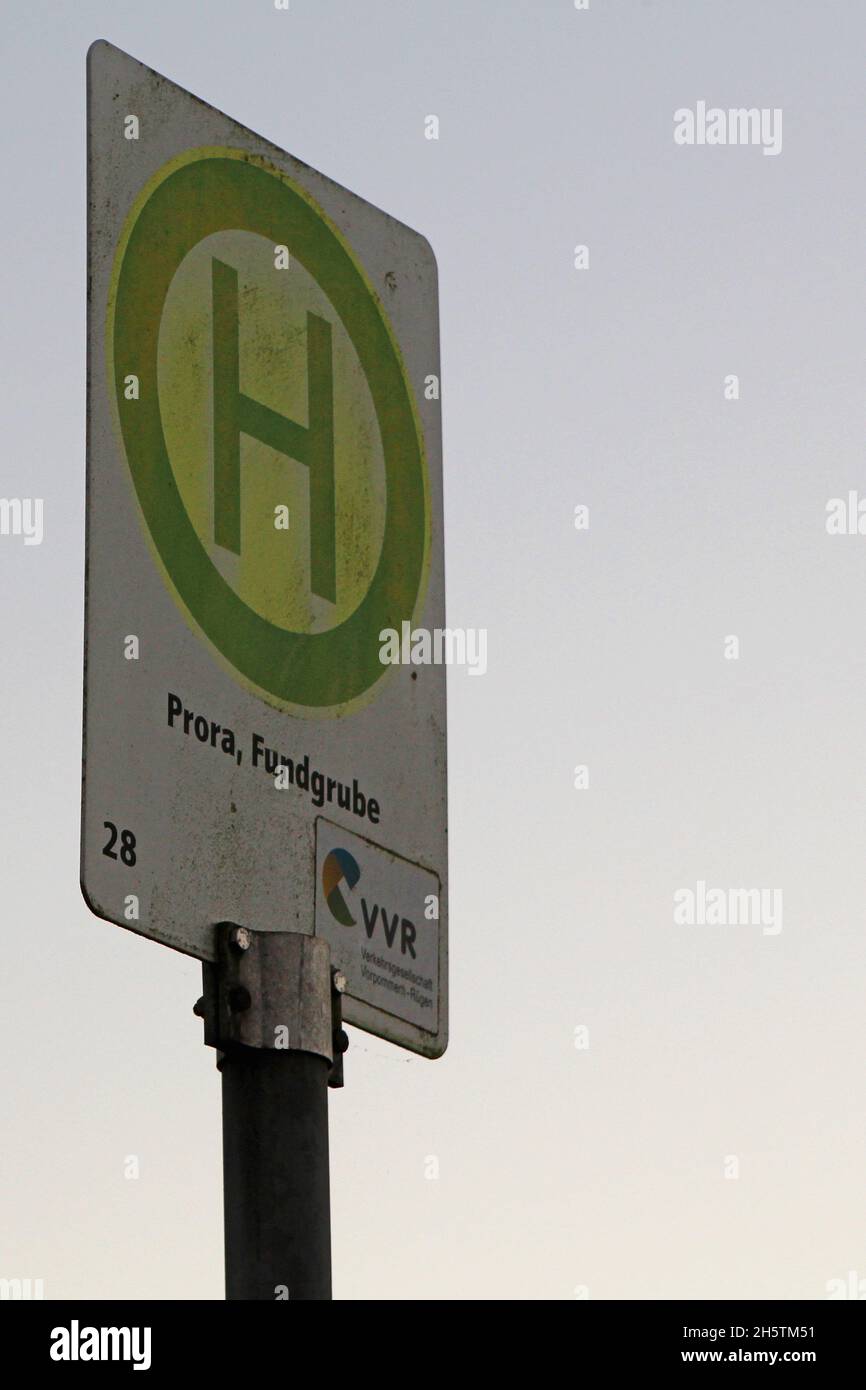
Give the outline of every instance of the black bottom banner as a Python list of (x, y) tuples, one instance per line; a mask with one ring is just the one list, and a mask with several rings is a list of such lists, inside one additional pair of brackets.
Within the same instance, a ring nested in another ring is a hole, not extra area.
[[(59, 1375), (98, 1375), (100, 1370), (161, 1375), (165, 1371), (252, 1378), (267, 1364), (270, 1375), (279, 1367), (290, 1373), (297, 1354), (293, 1340), (312, 1312), (289, 1302), (269, 1304), (198, 1302), (77, 1302), (1, 1301), (0, 1324), (5, 1350), (25, 1376), (37, 1369)], [(599, 1302), (576, 1300), (555, 1315), (551, 1331), (566, 1335), (576, 1370), (591, 1363), (604, 1369), (655, 1372), (711, 1366), (810, 1367), (823, 1373), (858, 1364), (862, 1355), (866, 1325), (861, 1304), (849, 1302), (678, 1302)], [(390, 1304), (375, 1339), (386, 1336), (390, 1362), (404, 1340), (407, 1355), (417, 1358), (419, 1328), (414, 1323), (409, 1302), (398, 1315)], [(331, 1331), (336, 1322), (351, 1332), (355, 1316), (347, 1303), (331, 1311), (323, 1345), (332, 1365), (341, 1359)], [(479, 1332), (498, 1305), (480, 1301), (467, 1303)], [(513, 1320), (503, 1346), (515, 1348), (523, 1339)], [(366, 1331), (357, 1328), (366, 1343), (372, 1331), (366, 1306)], [(307, 1343), (303, 1355), (307, 1363), (312, 1347)]]

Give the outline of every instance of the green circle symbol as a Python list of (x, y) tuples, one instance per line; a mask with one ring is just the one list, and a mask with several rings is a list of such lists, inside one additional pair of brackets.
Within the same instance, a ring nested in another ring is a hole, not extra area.
[[(117, 252), (109, 309), (107, 343), (125, 453), (143, 518), (167, 580), (190, 618), (237, 677), (275, 704), (310, 713), (338, 712), (363, 699), (386, 671), (379, 658), (380, 631), (412, 620), (422, 600), (429, 552), (429, 493), (421, 427), (398, 345), (375, 292), (343, 236), (302, 188), (267, 162), (235, 149), (194, 150), (165, 166), (146, 187), (130, 215)], [(339, 625), (320, 632), (289, 632), (246, 604), (214, 564), (187, 511), (172, 466), (160, 412), (158, 388), (158, 348), (162, 311), (175, 273), (188, 253), (209, 235), (226, 230), (250, 231), (265, 237), (275, 246), (284, 245), (320, 286), (349, 336), (368, 386), (381, 439), (386, 491), (384, 526), (378, 563), (359, 605)], [(128, 400), (123, 385), (131, 373), (140, 381), (139, 399)]]

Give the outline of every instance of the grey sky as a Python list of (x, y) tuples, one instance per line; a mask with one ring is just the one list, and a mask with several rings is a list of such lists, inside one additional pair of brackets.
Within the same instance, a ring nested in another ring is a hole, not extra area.
[[(344, 1091), (331, 1099), (335, 1296), (343, 1298), (570, 1298), (581, 1285), (595, 1297), (824, 1297), (828, 1280), (866, 1269), (863, 1105), (864, 583), (866, 537), (826, 535), (825, 503), (866, 484), (863, 456), (862, 59), (866, 14), (856, 0), (725, 0), (494, 3), (297, 0), (282, 14), (269, 3), (81, 3), (63, 8), (6, 4), (2, 153), (5, 190), (2, 373), (7, 430), (0, 493), (45, 498), (44, 544), (0, 536), (5, 657), (2, 721), (4, 1139), (0, 1150), (0, 1276), (43, 1277), (48, 1297), (222, 1297), (218, 1073), (190, 1010), (200, 988), (198, 964), (90, 917), (77, 887), (84, 486), (84, 56), (93, 38), (106, 38), (430, 237), (440, 274), (449, 622), (489, 630), (488, 674), (450, 673), (451, 1045), (431, 1064), (354, 1031)], [(697, 104), (783, 109), (783, 150), (676, 146), (673, 112)], [(785, 927), (674, 925), (673, 894), (697, 884), (783, 889)], [(590, 531), (574, 530), (574, 506), (590, 506)], [(590, 269), (573, 268), (574, 245), (590, 246)], [(589, 765), (589, 790), (573, 789), (574, 765)], [(740, 376), (740, 400), (723, 399), (727, 374)], [(141, 1179), (123, 1179), (127, 1154), (139, 1155)], [(439, 141), (423, 138), (426, 115), (439, 115)], [(740, 660), (724, 659), (726, 636), (740, 637)]]

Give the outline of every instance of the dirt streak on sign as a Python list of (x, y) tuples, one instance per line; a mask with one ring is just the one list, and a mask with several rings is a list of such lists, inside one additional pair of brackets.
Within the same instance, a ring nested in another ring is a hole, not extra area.
[(447, 884), (444, 666), (383, 666), (380, 634), (408, 622), (431, 629), (445, 626), (436, 266), (425, 239), (106, 43), (89, 53), (88, 536), (82, 887), (96, 914), (205, 960), (214, 958), (214, 923), (230, 919), (261, 929), (324, 933), (347, 976), (346, 1019), (425, 1055), (439, 1055), (447, 1042)]

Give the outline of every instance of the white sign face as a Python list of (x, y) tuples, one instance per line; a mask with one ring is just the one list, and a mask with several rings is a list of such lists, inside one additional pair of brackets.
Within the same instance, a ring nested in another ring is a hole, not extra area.
[[(214, 959), (216, 922), (326, 935), (350, 982), (343, 1009), (346, 1020), (429, 1057), (441, 1054), (447, 1042), (447, 883), (444, 665), (388, 663), (410, 634), (445, 628), (436, 260), (424, 238), (102, 41), (88, 55), (89, 224), (88, 514), (82, 888), (96, 914), (202, 959)], [(363, 914), (351, 928), (330, 914), (317, 858), (340, 850), (360, 868), (363, 900), (379, 909), (367, 932)], [(435, 897), (435, 917), (417, 900)]]

